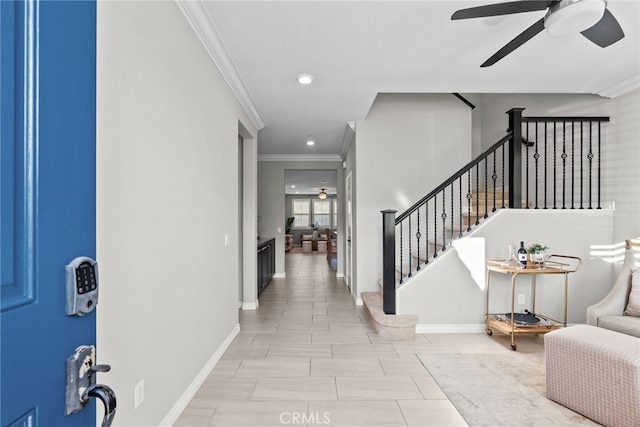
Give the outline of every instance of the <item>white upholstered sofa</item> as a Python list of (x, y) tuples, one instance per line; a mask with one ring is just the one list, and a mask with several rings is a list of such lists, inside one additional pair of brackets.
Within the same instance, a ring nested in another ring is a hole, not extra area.
[[(636, 300), (640, 297), (640, 241), (627, 240), (623, 267), (612, 289), (601, 301), (587, 308), (587, 324), (612, 330), (640, 338), (640, 301)], [(632, 301), (629, 305), (630, 296)]]

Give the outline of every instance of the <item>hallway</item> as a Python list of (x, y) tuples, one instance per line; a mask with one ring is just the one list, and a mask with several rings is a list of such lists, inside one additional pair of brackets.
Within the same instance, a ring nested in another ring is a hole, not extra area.
[[(434, 352), (511, 352), (505, 336), (494, 336), (491, 340), (484, 334), (422, 334), (411, 342), (389, 342), (378, 336), (368, 321), (363, 307), (355, 306), (343, 279), (335, 279), (335, 270), (330, 269), (324, 254), (287, 253), (286, 258), (286, 279), (274, 279), (260, 296), (260, 306), (256, 311), (240, 311), (241, 331), (179, 419), (175, 426), (254, 426), (258, 427), (292, 425), (373, 426), (465, 426), (464, 421), (417, 358), (416, 354)], [(539, 350), (542, 342), (526, 342), (520, 351)]]

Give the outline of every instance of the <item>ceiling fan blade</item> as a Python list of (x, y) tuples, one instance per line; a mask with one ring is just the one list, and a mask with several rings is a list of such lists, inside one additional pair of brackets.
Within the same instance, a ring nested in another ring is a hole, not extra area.
[(544, 30), (544, 18), (542, 18), (536, 22), (520, 34), (513, 39), (481, 65), (481, 67), (487, 67), (492, 65), (499, 61), (539, 33)]
[(454, 20), (495, 16), (527, 12), (532, 11), (545, 10), (551, 5), (557, 2), (557, 0), (550, 1), (530, 0), (524, 0), (520, 1), (516, 1), (480, 6), (459, 10), (454, 13), (450, 19)]
[(594, 43), (603, 48), (611, 45), (625, 37), (624, 33), (620, 25), (614, 16), (606, 8), (603, 17), (594, 25), (581, 33), (585, 37)]

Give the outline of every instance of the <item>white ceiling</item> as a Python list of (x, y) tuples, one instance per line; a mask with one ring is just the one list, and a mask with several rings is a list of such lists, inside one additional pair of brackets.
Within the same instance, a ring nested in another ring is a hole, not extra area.
[[(341, 153), (347, 122), (357, 122), (365, 117), (378, 92), (466, 93), (595, 93), (610, 97), (640, 85), (640, 2), (636, 0), (609, 0), (608, 8), (621, 24), (626, 36), (616, 44), (603, 49), (590, 42), (581, 35), (553, 38), (542, 32), (492, 67), (480, 68), (480, 64), (510, 40), (544, 15), (544, 11), (485, 18), (451, 21), (450, 16), (458, 9), (493, 3), (498, 1), (302, 1), (205, 1), (206, 20), (200, 23), (200, 38), (219, 37), (217, 50), (228, 57), (221, 61), (227, 76), (259, 127), (258, 150), (262, 158), (289, 156), (295, 157), (316, 156), (336, 159)], [(312, 86), (300, 86), (295, 79), (301, 72), (315, 76)], [(317, 142), (310, 148), (305, 143), (309, 135)], [(192, 8), (192, 1), (185, 1), (186, 8)]]
[(292, 194), (309, 195), (318, 194), (323, 190), (329, 195), (335, 195), (337, 190), (337, 173), (335, 169), (331, 170), (317, 170), (285, 170), (285, 194)]

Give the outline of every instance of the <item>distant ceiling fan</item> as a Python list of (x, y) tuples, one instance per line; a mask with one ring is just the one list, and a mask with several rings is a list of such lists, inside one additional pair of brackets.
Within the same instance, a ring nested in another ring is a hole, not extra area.
[(607, 0), (522, 0), (475, 7), (457, 10), (450, 19), (455, 20), (513, 14), (548, 9), (545, 16), (536, 22), (508, 43), (481, 65), (481, 67), (491, 66), (519, 47), (545, 29), (551, 36), (561, 36), (580, 33), (589, 40), (603, 48), (611, 45), (624, 38), (624, 32), (616, 19), (607, 9)]

